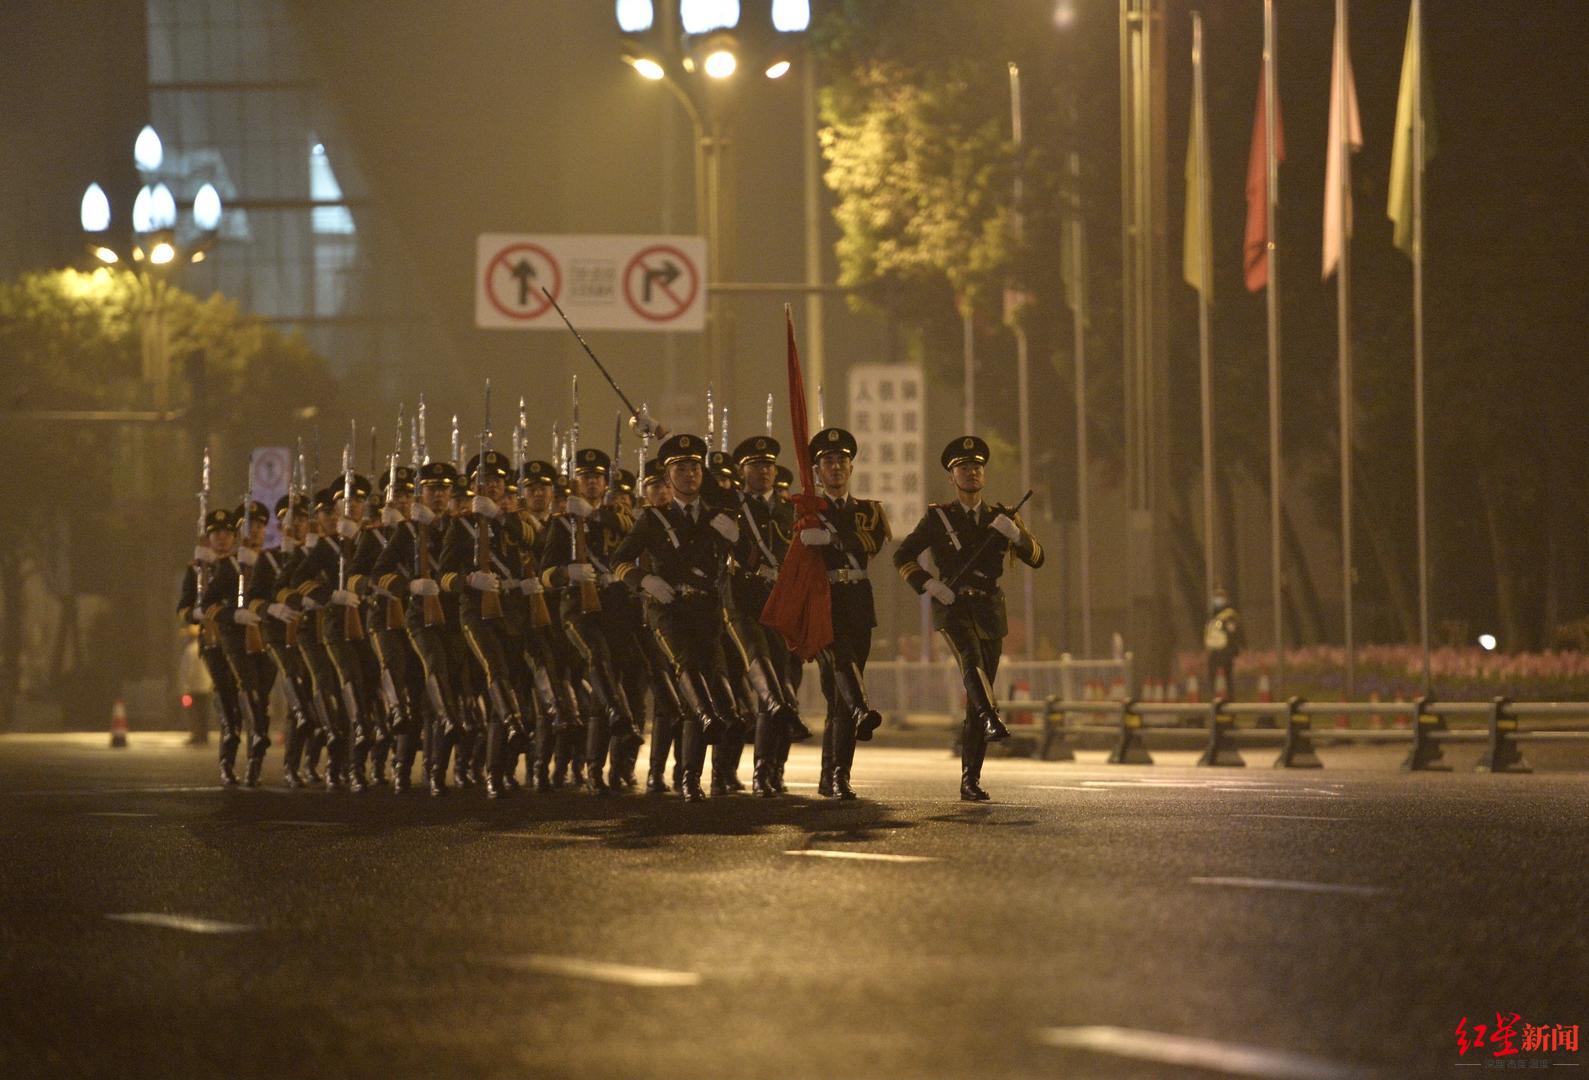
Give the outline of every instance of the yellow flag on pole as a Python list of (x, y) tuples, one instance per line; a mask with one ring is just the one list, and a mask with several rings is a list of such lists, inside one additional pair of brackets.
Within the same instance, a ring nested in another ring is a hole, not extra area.
[(1411, 256), (1412, 252), (1412, 211), (1414, 176), (1413, 144), (1415, 115), (1421, 112), (1424, 131), (1424, 163), (1433, 158), (1435, 151), (1435, 135), (1427, 60), (1424, 56), (1420, 0), (1412, 0), (1397, 106), (1388, 193), (1387, 214), (1394, 225), (1393, 238), (1395, 246)]

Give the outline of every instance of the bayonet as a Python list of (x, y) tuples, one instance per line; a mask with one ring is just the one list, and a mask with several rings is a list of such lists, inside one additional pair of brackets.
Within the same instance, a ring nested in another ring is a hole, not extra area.
[(765, 419), (765, 434), (770, 438), (773, 432), (774, 398), (773, 393), (769, 392), (767, 396)]
[(453, 463), (458, 468), (462, 468), (463, 460), (461, 456), (462, 448), (458, 415), (454, 413), (451, 419), (451, 450)]

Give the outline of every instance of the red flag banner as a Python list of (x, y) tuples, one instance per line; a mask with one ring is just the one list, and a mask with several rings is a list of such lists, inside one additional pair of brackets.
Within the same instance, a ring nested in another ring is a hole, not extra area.
[[(1256, 292), (1265, 288), (1268, 282), (1267, 171), (1266, 118), (1262, 78), (1260, 78), (1258, 100), (1251, 141), (1246, 186), (1247, 211), (1244, 247), (1245, 284), (1249, 291)], [(1275, 158), (1277, 163), (1285, 160), (1285, 144), (1282, 120), (1283, 115), (1277, 89), (1275, 127)]]
[(760, 616), (760, 622), (780, 633), (789, 649), (804, 660), (812, 659), (833, 641), (830, 585), (822, 554), (800, 543), (799, 530), (817, 525), (817, 513), (827, 506), (827, 500), (815, 492), (810, 450), (805, 392), (790, 310), (786, 304), (787, 360), (791, 422), (802, 492), (794, 497), (797, 513), (794, 536), (772, 590)]

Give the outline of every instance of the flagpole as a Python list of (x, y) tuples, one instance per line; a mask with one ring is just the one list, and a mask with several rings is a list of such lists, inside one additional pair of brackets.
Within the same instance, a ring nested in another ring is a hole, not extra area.
[(1198, 216), (1200, 250), (1197, 255), (1201, 269), (1201, 285), (1198, 289), (1200, 394), (1203, 489), (1205, 600), (1211, 596), (1216, 585), (1215, 569), (1214, 456), (1210, 308), (1208, 293), (1212, 280), (1210, 171), (1208, 157), (1203, 60), (1203, 27), (1201, 14), (1193, 12), (1194, 137), (1197, 141), (1195, 164), (1198, 187), (1198, 204), (1194, 209)]
[[(1022, 490), (1031, 490), (1031, 446), (1028, 344), (1021, 302), (1014, 313), (1014, 329), (1017, 351), (1017, 386), (1018, 436), (1020, 459), (1020, 481)], [(1034, 568), (1022, 565), (1023, 620), (1025, 645), (1024, 654), (1027, 659), (1036, 658), (1035, 593)], [(1019, 156), (1023, 142), (1022, 105), (1019, 67), (1013, 62), (1008, 62), (1011, 99), (1011, 112), (1013, 140)], [(1013, 188), (1014, 232), (1018, 243), (1023, 234), (1023, 180), (1021, 163), (1018, 158)], [(1024, 302), (1024, 282), (1018, 294)]]
[(1341, 500), (1343, 620), (1345, 660), (1345, 698), (1351, 701), (1355, 690), (1355, 652), (1353, 586), (1352, 367), (1349, 270), (1350, 254), (1350, 131), (1347, 0), (1336, 0), (1336, 38), (1334, 63), (1337, 75), (1332, 81), (1337, 138), (1327, 151), (1336, 156), (1339, 211), (1337, 217), (1339, 255), (1336, 270), (1338, 289), (1338, 375)]
[(1276, 219), (1278, 180), (1276, 136), (1277, 99), (1273, 0), (1264, 0), (1264, 40), (1263, 63), (1265, 119), (1266, 189), (1266, 284), (1270, 485), (1271, 574), (1273, 637), (1275, 644), (1275, 692), (1284, 697), (1285, 679), (1281, 546), (1282, 459), (1281, 440), (1281, 400), (1279, 338), (1279, 312)]
[(1073, 302), (1074, 392), (1076, 405), (1077, 501), (1077, 548), (1081, 620), (1082, 657), (1092, 658), (1092, 586), (1090, 556), (1090, 528), (1088, 422), (1085, 349), (1088, 318), (1085, 235), (1081, 203), (1080, 155), (1073, 150), (1069, 156), (1071, 186), (1070, 197), (1071, 225), (1069, 250), (1065, 255), (1070, 261)]
[(1423, 102), (1421, 0), (1411, 0), (1415, 38), (1412, 104), (1413, 127), (1412, 138), (1413, 164), (1411, 217), (1412, 221), (1413, 309), (1414, 339), (1416, 492), (1422, 686), (1425, 697), (1431, 693), (1430, 620), (1425, 443), (1425, 389), (1423, 313), (1423, 183), (1425, 160), (1425, 140)]

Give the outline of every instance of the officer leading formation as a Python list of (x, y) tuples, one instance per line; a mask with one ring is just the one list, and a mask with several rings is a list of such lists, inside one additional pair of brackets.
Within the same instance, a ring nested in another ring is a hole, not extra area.
[[(281, 773), (286, 786), (407, 791), (417, 782), (438, 797), (459, 786), (499, 798), (525, 785), (540, 793), (573, 787), (604, 797), (640, 788), (641, 751), (649, 738), (643, 791), (695, 800), (739, 794), (744, 751), (751, 749), (750, 795), (772, 799), (787, 792), (784, 773), (792, 744), (812, 737), (797, 704), (803, 665), (783, 635), (762, 618), (796, 545), (828, 587), (808, 603), (826, 603), (832, 636), (815, 655), (825, 705), (818, 794), (852, 800), (857, 743), (870, 741), (882, 718), (868, 700), (865, 673), (875, 621), (873, 562), (893, 538), (882, 504), (850, 493), (858, 444), (851, 432), (828, 426), (809, 439), (814, 499), (789, 493), (797, 475), (778, 463), (782, 447), (769, 435), (744, 439), (730, 453), (691, 433), (672, 434), (648, 457), (649, 435), (662, 433), (646, 416), (637, 476), (602, 449), (559, 441), (559, 460), (527, 459), (523, 405), (511, 455), (491, 447), (488, 426), (478, 451), (465, 459), (455, 420), (451, 459), (430, 457), (421, 407), (406, 462), (394, 451), (374, 480), (353, 470), (350, 438), (341, 475), (314, 491), (300, 448), (290, 493), (275, 505), (209, 509), (207, 460), (200, 539), (183, 582), (178, 614), (200, 627), (200, 654), (214, 681), (221, 721), (220, 772), (224, 785), (259, 785), (268, 749), (268, 702), (278, 679), (287, 705)], [(903, 582), (931, 599), (933, 626), (957, 661), (965, 689), (960, 789), (963, 801), (988, 800), (980, 781), (987, 744), (1008, 737), (993, 695), (1007, 624), (999, 577), (1014, 560), (1041, 567), (1045, 552), (1015, 510), (983, 500), (990, 454), (986, 441), (969, 434), (952, 440), (940, 457), (954, 497), (931, 506), (891, 555)], [(279, 542), (265, 544), (272, 513)]]

